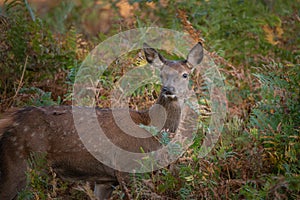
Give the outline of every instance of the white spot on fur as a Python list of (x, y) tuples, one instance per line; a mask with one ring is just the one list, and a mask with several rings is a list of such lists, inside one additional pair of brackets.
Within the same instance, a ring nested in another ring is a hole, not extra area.
[(14, 122), (13, 125), (14, 126), (18, 126), (20, 124), (18, 122)]
[(30, 131), (28, 130), (31, 129), (27, 126), (24, 127), (24, 132)]
[(31, 135), (31, 137), (34, 137), (36, 133), (37, 132), (33, 132)]
[(15, 137), (11, 137), (10, 139), (13, 143), (14, 142), (17, 140), (17, 137), (13, 136)]
[(17, 151), (16, 152), (16, 156), (17, 156), (22, 159), (23, 157), (24, 159), (24, 157), (22, 153), (23, 152)]
[(23, 150), (24, 148), (23, 144), (22, 146), (21, 144), (18, 148), (19, 150)]

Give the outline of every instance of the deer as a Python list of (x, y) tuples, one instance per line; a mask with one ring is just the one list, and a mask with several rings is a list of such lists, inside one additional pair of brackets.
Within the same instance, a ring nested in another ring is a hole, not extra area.
[[(80, 180), (94, 183), (94, 194), (100, 200), (110, 198), (115, 186), (125, 179), (120, 178), (120, 173), (116, 170), (109, 167), (99, 161), (86, 149), (77, 133), (72, 116), (71, 106), (62, 106), (26, 107), (18, 109), (14, 109), (3, 114), (0, 120), (0, 200), (10, 200), (16, 198), (18, 194), (26, 185), (26, 172), (28, 168), (28, 160), (31, 154), (37, 152), (45, 153), (47, 162), (52, 169), (61, 177), (65, 179), (75, 181)], [(147, 62), (154, 67), (159, 69), (162, 86), (158, 97), (155, 103), (150, 109), (141, 111), (133, 110), (129, 111), (132, 121), (137, 125), (147, 125), (151, 124), (151, 110), (154, 105), (159, 105), (165, 109), (166, 119), (161, 129), (174, 133), (178, 128), (180, 120), (182, 114), (181, 103), (185, 97), (186, 93), (190, 90), (188, 85), (191, 73), (201, 62), (203, 58), (203, 48), (201, 43), (197, 43), (189, 52), (185, 60), (169, 60), (164, 57), (155, 49), (144, 43), (143, 49), (145, 56)], [(143, 138), (134, 137), (125, 133), (119, 128), (114, 119), (111, 108), (96, 108), (96, 115), (98, 120), (105, 135), (115, 144), (129, 151), (136, 152), (140, 152), (142, 148), (146, 153), (154, 150), (160, 148), (162, 144), (150, 133), (146, 131), (149, 137)], [(128, 172), (122, 175), (128, 175)]]

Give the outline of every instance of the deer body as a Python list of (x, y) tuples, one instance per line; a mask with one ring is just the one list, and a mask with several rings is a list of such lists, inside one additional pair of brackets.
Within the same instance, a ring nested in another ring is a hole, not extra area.
[[(44, 152), (48, 163), (55, 171), (59, 175), (64, 178), (74, 180), (82, 180), (95, 182), (95, 193), (99, 200), (109, 198), (112, 191), (112, 185), (116, 185), (120, 181), (118, 176), (119, 172), (103, 164), (99, 161), (86, 149), (77, 132), (73, 121), (72, 108), (68, 106), (56, 106), (52, 107), (29, 107), (8, 113), (0, 120), (0, 200), (10, 200), (16, 197), (17, 193), (25, 187), (26, 183), (26, 179), (27, 161), (31, 153), (38, 152)], [(197, 44), (189, 53), (187, 60), (183, 61), (167, 61), (155, 50), (146, 45), (144, 47), (145, 56), (148, 62), (161, 70), (162, 86), (160, 95), (156, 103), (164, 107), (166, 111), (166, 120), (162, 128), (174, 133), (178, 126), (181, 114), (181, 102), (188, 88), (188, 75), (191, 70), (190, 65), (195, 66), (201, 62), (203, 55), (203, 50), (201, 44)], [(123, 149), (132, 152), (140, 153), (141, 148), (146, 152), (150, 152), (160, 148), (162, 144), (147, 131), (142, 134), (148, 134), (149, 138), (140, 138), (128, 135), (119, 128), (110, 109), (103, 109), (97, 108), (96, 113), (97, 119), (105, 135), (109, 138), (111, 142)], [(151, 116), (156, 114), (150, 110), (144, 111), (130, 111), (130, 115), (135, 124), (151, 125)]]

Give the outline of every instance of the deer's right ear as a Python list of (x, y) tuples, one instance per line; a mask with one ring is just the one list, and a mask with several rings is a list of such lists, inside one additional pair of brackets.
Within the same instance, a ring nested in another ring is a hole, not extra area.
[(165, 60), (163, 56), (162, 56), (154, 49), (147, 44), (145, 42), (143, 45), (143, 48), (147, 62), (152, 65), (159, 68), (162, 68), (163, 65)]
[(199, 41), (190, 51), (187, 57), (187, 61), (193, 66), (191, 67), (195, 67), (200, 64), (203, 58), (203, 47), (201, 43)]

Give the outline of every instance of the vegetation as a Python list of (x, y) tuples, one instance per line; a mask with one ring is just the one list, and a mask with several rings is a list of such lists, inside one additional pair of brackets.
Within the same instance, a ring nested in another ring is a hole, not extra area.
[[(219, 142), (207, 157), (198, 158), (203, 135), (198, 135), (189, 150), (175, 163), (171, 166), (150, 174), (143, 174), (134, 177), (128, 191), (136, 199), (300, 199), (300, 40), (300, 1), (266, 0), (245, 1), (241, 0), (221, 1), (223, 0), (179, 1), (166, 0), (156, 1), (122, 0), (113, 2), (107, 1), (78, 0), (74, 1), (32, 1), (31, 5), (25, 0), (5, 1), (0, 11), (0, 92), (1, 112), (13, 106), (70, 104), (72, 85), (78, 68), (89, 51), (100, 42), (116, 33), (132, 28), (148, 26), (158, 26), (187, 32), (197, 41), (201, 40), (217, 64), (225, 78), (228, 106), (227, 119)], [(44, 155), (34, 155), (29, 162), (31, 167), (28, 173), (28, 186), (20, 195), (18, 199), (94, 199), (91, 187), (85, 183), (71, 183), (60, 180), (52, 170), (44, 171)], [(109, 95), (111, 85), (129, 69), (139, 65), (140, 59), (137, 51), (127, 55), (118, 67), (110, 67), (101, 78), (102, 90), (98, 100), (98, 106), (105, 107), (110, 106)], [(157, 84), (136, 91), (131, 100), (131, 107), (146, 108), (154, 102), (159, 90)], [(113, 199), (122, 199), (124, 194), (118, 186), (114, 193)], [(201, 83), (194, 82), (197, 88), (201, 88)], [(205, 116), (202, 124), (208, 123)]]

